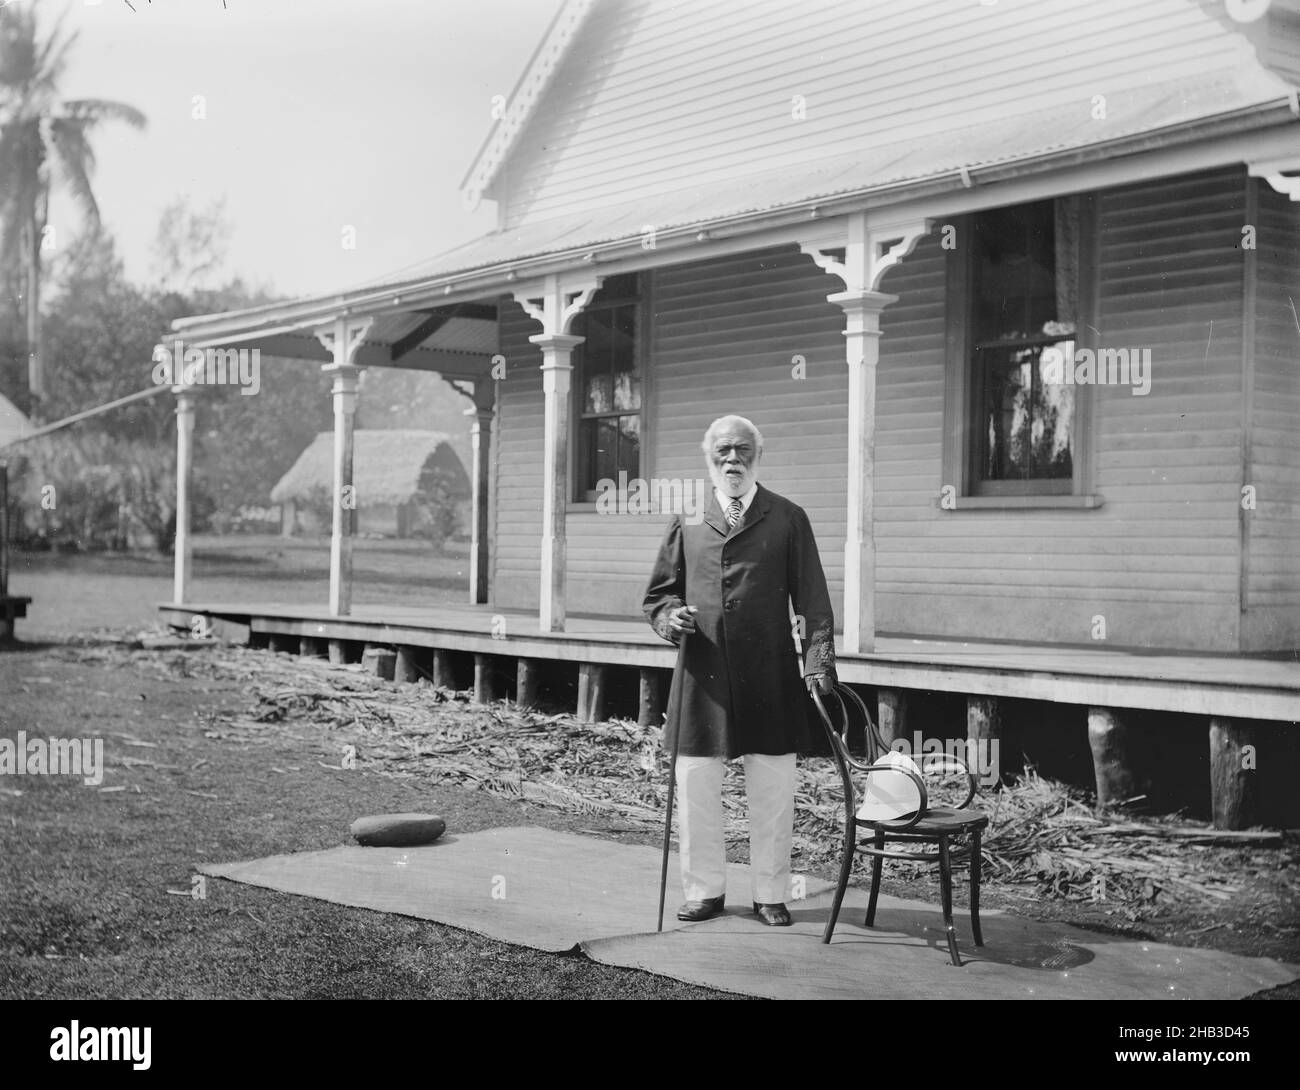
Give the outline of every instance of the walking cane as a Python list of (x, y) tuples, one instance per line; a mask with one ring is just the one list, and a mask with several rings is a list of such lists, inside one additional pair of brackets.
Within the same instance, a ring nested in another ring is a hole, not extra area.
[(657, 931), (662, 933), (670, 845), (675, 783), (675, 770), (682, 731), (680, 717), (682, 690), (684, 686), (685, 651), (689, 633), (683, 633), (678, 648), (678, 654), (673, 676), (676, 686), (676, 698), (673, 711), (673, 718), (676, 723), (676, 729), (669, 768), (669, 777), (662, 852)]

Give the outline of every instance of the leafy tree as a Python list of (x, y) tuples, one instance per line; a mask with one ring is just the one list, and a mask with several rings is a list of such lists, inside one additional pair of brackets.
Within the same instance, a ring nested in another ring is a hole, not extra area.
[[(166, 446), (110, 434), (90, 426), (80, 430), (61, 431), (23, 444), (12, 458), (17, 513), (14, 538), (29, 546), (47, 545), (79, 549), (144, 547), (168, 552), (172, 547), (175, 527), (175, 456)], [(206, 518), (211, 505), (200, 498), (198, 516)]]
[[(238, 277), (219, 287), (188, 290), (142, 289), (128, 281), (110, 235), (85, 233), (61, 253), (55, 294), (46, 322), (49, 347), (59, 366), (52, 383), (49, 403), (59, 418), (148, 388), (152, 382), (154, 349), (175, 318), (200, 313), (214, 313), (274, 301), (268, 288), (250, 288)], [(256, 396), (242, 395), (237, 387), (202, 387), (197, 410), (195, 477), (196, 501), (208, 501), (231, 522), (241, 506), (266, 504), (270, 488), (317, 432), (331, 427), (328, 389), (317, 364), (277, 359), (260, 368), (261, 387)], [(97, 419), (72, 426), (72, 431), (101, 430), (114, 437), (143, 439), (174, 460), (174, 399), (163, 395), (125, 406)], [(204, 263), (203, 255), (189, 253), (185, 239), (172, 239), (160, 228), (161, 245), (172, 255), (174, 274), (187, 283)], [(183, 202), (176, 202), (165, 221), (191, 238)], [(224, 224), (209, 219), (210, 238), (224, 234)]]
[(192, 291), (208, 283), (210, 279), (225, 263), (231, 226), (225, 211), (225, 198), (216, 199), (205, 211), (197, 212), (189, 207), (187, 198), (179, 197), (166, 207), (161, 216), (153, 245), (153, 271), (161, 291), (175, 293)]
[[(151, 387), (154, 364), (153, 352), (167, 326), (167, 310), (156, 294), (148, 293), (129, 282), (111, 236), (103, 232), (86, 232), (63, 250), (55, 267), (55, 292), (44, 321), (48, 356), (59, 365), (51, 372), (46, 403), (51, 418), (59, 419)], [(163, 442), (174, 435), (173, 400), (164, 393), (155, 398), (125, 406), (98, 419), (94, 427), (112, 434)]]
[[(237, 278), (221, 286), (183, 292), (141, 288), (128, 280), (110, 234), (87, 231), (59, 252), (45, 326), (51, 358), (58, 360), (46, 404), (58, 419), (152, 387), (155, 349), (175, 317), (228, 310), (273, 300), (267, 288), (250, 288)], [(37, 467), (30, 456), (14, 463), (14, 479), (23, 478), (25, 508), (39, 511), (39, 485), (57, 482), (68, 513), (75, 506), (85, 518), (75, 523), (71, 515), (39, 514), (40, 533), (49, 541), (80, 542), (82, 547), (106, 547), (126, 532), (133, 543), (169, 548), (174, 525), (175, 404), (169, 393), (162, 393), (57, 431), (47, 444), (64, 460), (55, 465), (48, 449)], [(194, 527), (200, 531), (218, 509), (232, 519), (241, 506), (265, 504), (271, 487), (316, 433), (331, 426), (328, 390), (317, 365), (280, 359), (262, 369), (262, 387), (257, 396), (240, 395), (238, 387), (202, 387), (195, 438)], [(85, 468), (88, 493), (72, 479), (70, 465)], [(9, 455), (28, 451), (25, 443)]]
[[(195, 472), (199, 485), (225, 519), (234, 522), (241, 508), (267, 505), (271, 489), (320, 431), (332, 429), (332, 407), (328, 384), (317, 363), (277, 358), (262, 360), (259, 393), (244, 396), (237, 387), (210, 387), (200, 397), (197, 412)], [(329, 526), (329, 501), (327, 496), (325, 526)]]
[(417, 531), (422, 536), (427, 536), (432, 542), (435, 551), (441, 552), (448, 541), (459, 529), (459, 516), (454, 478), (444, 467), (426, 463), (418, 480), (416, 499), (423, 509), (428, 521)]
[(90, 184), (96, 162), (89, 137), (104, 121), (121, 121), (138, 128), (145, 127), (145, 115), (130, 105), (103, 99), (60, 100), (58, 86), (77, 35), (62, 35), (60, 22), (43, 41), (38, 36), (36, 0), (31, 3), (0, 7), (0, 266), (11, 276), (21, 268), (28, 358), (28, 408), (35, 413), (44, 394), (44, 362), (40, 308), (43, 245), (46, 239), (51, 191), (55, 179), (62, 181), (92, 228), (99, 225), (99, 209)]

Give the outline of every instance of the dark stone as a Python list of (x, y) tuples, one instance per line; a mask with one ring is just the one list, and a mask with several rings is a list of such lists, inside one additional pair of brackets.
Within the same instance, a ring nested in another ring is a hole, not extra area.
[(353, 837), (361, 844), (367, 846), (413, 846), (431, 843), (439, 838), (445, 830), (446, 824), (442, 818), (435, 815), (420, 813), (396, 813), (362, 817), (353, 822), (350, 830)]

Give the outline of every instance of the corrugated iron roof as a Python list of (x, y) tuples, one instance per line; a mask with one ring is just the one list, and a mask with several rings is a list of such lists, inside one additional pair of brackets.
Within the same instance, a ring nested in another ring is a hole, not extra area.
[(430, 349), (463, 352), (475, 354), (494, 354), (499, 348), (498, 324), (493, 321), (457, 317), (451, 319), (432, 336), (424, 342), (424, 347)]
[(636, 237), (649, 225), (659, 230), (692, 225), (919, 182), (965, 170), (972, 171), (1090, 147), (1246, 111), (1285, 98), (1287, 85), (1262, 69), (1234, 69), (1209, 76), (1158, 84), (1114, 96), (1107, 106), (1111, 117), (1130, 120), (1108, 124), (1094, 119), (1085, 103), (1030, 111), (972, 130), (955, 129), (919, 143), (912, 141), (862, 148), (815, 163), (801, 162), (746, 178), (742, 187), (732, 182), (676, 192), (651, 200), (643, 199), (490, 233), (436, 257), (420, 268), (405, 270), (400, 281), (378, 282), (370, 287), (382, 287)]
[[(423, 348), (478, 354), (491, 354), (498, 349), (498, 328), (495, 321), (456, 316), (449, 318), (443, 325), (420, 343)], [(366, 338), (369, 343), (394, 344), (419, 328), (429, 316), (426, 311), (405, 311), (375, 316)]]

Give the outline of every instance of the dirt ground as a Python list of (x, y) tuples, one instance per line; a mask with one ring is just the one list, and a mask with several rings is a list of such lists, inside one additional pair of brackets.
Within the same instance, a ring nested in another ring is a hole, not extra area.
[[(658, 838), (599, 814), (570, 814), (457, 786), (394, 775), (377, 765), (339, 769), (339, 737), (309, 715), (248, 730), (253, 698), (246, 686), (203, 664), (204, 651), (142, 651), (124, 643), (71, 636), (108, 616), (119, 627), (155, 625), (156, 603), (170, 595), (165, 565), (126, 560), (46, 557), (16, 567), (11, 589), (41, 598), (18, 643), (0, 653), (0, 736), (102, 737), (106, 744), (106, 778), (93, 788), (69, 777), (4, 777), (0, 782), (0, 994), (7, 998), (279, 997), (516, 998), (582, 997), (703, 998), (720, 994), (641, 973), (511, 947), (449, 928), (213, 880), (195, 898), (195, 868), (204, 863), (323, 848), (347, 842), (349, 822), (362, 813), (432, 809), (461, 831), (521, 822), (654, 844)], [(1100, 902), (1048, 898), (1031, 885), (988, 885), (983, 899), (986, 906), (1115, 934), (1300, 963), (1300, 839), (1290, 835), (1283, 850), (1239, 850), (1239, 887), (1227, 900), (1165, 904), (1139, 914)], [(228, 557), (208, 566), (213, 595), (252, 596), (248, 574), (261, 571), (274, 592), (287, 582), (276, 566), (313, 571), (320, 557), (290, 552), (276, 559)], [(899, 896), (938, 898), (930, 878), (885, 887)], [(441, 577), (453, 583), (456, 558), (431, 561), (430, 594)], [(1256, 997), (1300, 998), (1298, 983)], [(373, 586), (384, 587), (384, 557), (379, 554)]]

